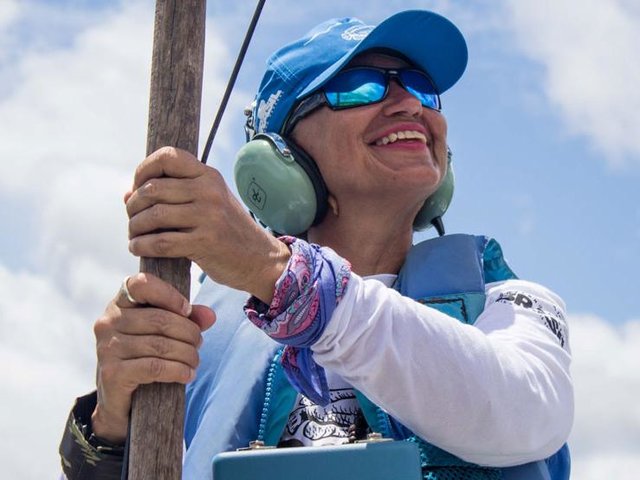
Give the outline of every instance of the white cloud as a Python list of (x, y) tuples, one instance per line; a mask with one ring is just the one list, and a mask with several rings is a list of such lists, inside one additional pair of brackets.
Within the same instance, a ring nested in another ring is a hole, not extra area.
[(0, 5), (0, 28), (4, 28), (14, 22), (19, 12), (19, 6), (17, 0), (4, 0)]
[(628, 480), (637, 480), (640, 467), (640, 455), (637, 451), (634, 453), (624, 453), (608, 452), (604, 454), (596, 452), (588, 456), (574, 456), (572, 468), (572, 478), (583, 480), (596, 480), (605, 479)]
[(640, 58), (636, 52), (640, 41), (640, 12), (633, 3), (620, 0), (601, 1), (597, 0), (540, 2), (533, 0), (505, 2), (509, 15), (509, 22), (520, 48), (531, 58), (544, 67), (544, 92), (572, 133), (587, 136), (594, 147), (613, 165), (620, 165), (626, 162), (640, 163), (640, 91), (637, 87), (637, 80), (640, 76)]
[[(93, 342), (89, 320), (77, 314), (74, 304), (57, 290), (46, 277), (26, 274), (13, 274), (0, 265), (0, 284), (3, 294), (0, 298), (0, 363), (4, 366), (0, 371), (0, 382), (3, 386), (3, 407), (0, 412), (0, 428), (4, 438), (0, 452), (0, 461), (3, 465), (3, 477), (15, 479), (54, 478), (59, 464), (56, 453), (56, 446), (60, 438), (66, 415), (73, 401), (73, 395), (89, 391), (93, 382), (94, 361)], [(38, 462), (33, 461), (33, 451), (38, 452)]]
[(570, 317), (573, 358), (572, 374), (574, 379), (576, 398), (576, 418), (570, 442), (573, 458), (574, 479), (593, 480), (604, 478), (635, 479), (640, 468), (640, 405), (636, 400), (640, 395), (640, 378), (637, 373), (637, 367), (640, 363), (640, 320), (632, 321), (616, 327), (597, 317), (585, 315)]
[(47, 186), (52, 177), (63, 176), (72, 170), (88, 163), (94, 163), (120, 170), (129, 171), (144, 155), (153, 12), (141, 2), (131, 2), (119, 15), (108, 11), (104, 23), (82, 31), (74, 40), (73, 48), (26, 52), (14, 67), (20, 80), (11, 94), (0, 103), (0, 126), (3, 132), (3, 141), (0, 145), (0, 156), (14, 160), (0, 163), (0, 188), (11, 191), (36, 190)]
[(5, 60), (11, 50), (12, 40), (11, 34), (9, 32), (10, 28), (18, 19), (21, 13), (20, 5), (17, 0), (7, 0), (0, 2), (0, 95), (2, 95), (2, 85), (5, 81), (4, 77), (7, 76), (2, 74), (2, 64)]
[[(59, 468), (57, 446), (73, 397), (92, 389), (95, 361), (92, 324), (116, 289), (125, 272), (135, 269), (137, 261), (127, 254), (125, 217), (121, 199), (130, 181), (130, 170), (144, 155), (151, 33), (153, 10), (139, 2), (130, 4), (119, 14), (107, 13), (102, 24), (81, 30), (71, 46), (29, 50), (25, 45), (20, 56), (0, 55), (11, 63), (13, 83), (0, 101), (0, 130), (4, 135), (0, 147), (0, 189), (7, 198), (18, 199), (38, 226), (34, 267), (39, 273), (11, 272), (0, 264), (0, 359), (2, 363), (3, 405), (0, 428), (5, 434), (0, 461), (7, 467), (4, 476), (17, 479), (54, 478)], [(33, 451), (39, 452), (37, 463), (32, 460)], [(4, 25), (19, 19), (15, 13)]]
[[(122, 8), (102, 12), (103, 20), (78, 29), (77, 37), (47, 50), (25, 48), (25, 52), (11, 68), (19, 72), (20, 81), (12, 85), (11, 95), (0, 100), (0, 130), (4, 133), (0, 146), (0, 168), (0, 191), (30, 206), (38, 228), (38, 249), (32, 261), (38, 270), (43, 270), (80, 306), (105, 303), (124, 272), (137, 269), (137, 262), (127, 251), (126, 217), (122, 197), (129, 187), (135, 166), (145, 157), (152, 32), (154, 14), (151, 2), (123, 2)], [(226, 47), (210, 32), (207, 39), (206, 53), (207, 73), (204, 84), (204, 98), (219, 99), (223, 84), (217, 72), (228, 65)], [(204, 101), (203, 105), (204, 135), (218, 101)], [(228, 133), (224, 129), (218, 134), (217, 145), (229, 147)], [(90, 14), (77, 16), (90, 19)]]

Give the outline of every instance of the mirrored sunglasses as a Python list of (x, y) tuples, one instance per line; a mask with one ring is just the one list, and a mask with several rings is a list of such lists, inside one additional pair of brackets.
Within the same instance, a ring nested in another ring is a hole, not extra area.
[(342, 71), (326, 83), (322, 88), (329, 106), (334, 109), (350, 108), (377, 103), (385, 99), (388, 94), (391, 80), (395, 80), (407, 91), (416, 97), (424, 107), (436, 110), (441, 110), (440, 98), (430, 78), (423, 71), (408, 68), (396, 69), (387, 69), (375, 67), (354, 67)]
[(302, 100), (293, 110), (286, 121), (283, 130), (284, 135), (290, 134), (297, 122), (321, 106), (326, 105), (335, 110), (353, 108), (378, 103), (385, 99), (388, 94), (391, 80), (396, 80), (407, 91), (416, 97), (424, 107), (438, 111), (442, 110), (440, 98), (431, 80), (426, 73), (416, 69), (407, 68), (395, 69), (387, 69), (376, 67), (354, 67), (339, 72), (318, 91)]

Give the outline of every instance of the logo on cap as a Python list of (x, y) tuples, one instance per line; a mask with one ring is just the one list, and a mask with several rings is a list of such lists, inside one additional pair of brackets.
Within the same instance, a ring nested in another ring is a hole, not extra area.
[(261, 134), (262, 133), (266, 132), (268, 127), (268, 122), (278, 101), (283, 93), (282, 89), (270, 95), (267, 100), (261, 100), (257, 108), (258, 130)]
[(349, 28), (342, 33), (341, 36), (344, 40), (351, 41), (361, 41), (373, 30), (374, 26), (365, 25), (363, 26), (354, 26)]

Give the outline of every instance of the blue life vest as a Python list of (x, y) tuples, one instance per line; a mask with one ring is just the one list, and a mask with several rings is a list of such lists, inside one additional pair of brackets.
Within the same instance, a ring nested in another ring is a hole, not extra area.
[[(245, 320), (242, 308), (247, 295), (206, 281), (194, 303), (210, 305), (216, 311), (218, 320), (215, 326), (205, 333), (205, 341), (201, 349), (201, 362), (196, 380), (188, 386), (185, 431), (187, 450), (184, 467), (184, 478), (206, 478), (211, 476), (211, 461), (217, 453), (247, 446), (250, 440), (261, 439), (268, 445), (277, 445), (298, 395), (286, 378), (278, 360), (282, 347)], [(425, 241), (411, 248), (395, 285), (400, 293), (445, 313), (467, 324), (473, 324), (485, 306), (485, 283), (517, 278), (504, 260), (501, 249), (496, 241), (480, 236), (456, 234)], [(424, 480), (565, 480), (569, 478), (570, 463), (567, 445), (549, 459), (509, 468), (488, 468), (469, 463), (421, 439), (357, 391), (357, 396), (366, 419), (373, 429), (387, 437), (414, 442), (419, 446)]]

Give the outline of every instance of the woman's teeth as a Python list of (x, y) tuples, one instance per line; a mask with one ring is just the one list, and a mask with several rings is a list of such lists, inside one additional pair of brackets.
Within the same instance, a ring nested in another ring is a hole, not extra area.
[(406, 131), (399, 131), (380, 138), (374, 143), (378, 146), (390, 144), (395, 142), (399, 140), (418, 140), (426, 144), (427, 139), (425, 135), (417, 131), (408, 130)]

